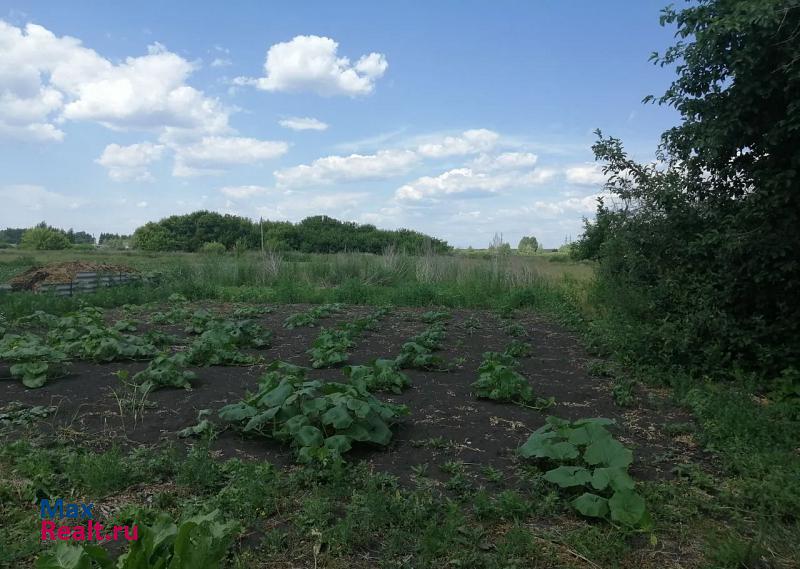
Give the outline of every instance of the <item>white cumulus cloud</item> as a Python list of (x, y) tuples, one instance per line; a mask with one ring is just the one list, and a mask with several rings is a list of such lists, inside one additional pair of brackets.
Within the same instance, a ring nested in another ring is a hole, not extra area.
[(567, 182), (580, 185), (601, 185), (605, 183), (606, 178), (599, 166), (591, 164), (571, 167), (566, 169), (565, 174)]
[(297, 131), (309, 130), (324, 131), (330, 126), (324, 122), (312, 117), (291, 117), (279, 121), (280, 126)]
[(383, 150), (371, 155), (352, 154), (348, 156), (331, 156), (320, 158), (307, 165), (300, 165), (276, 171), (274, 175), (278, 184), (285, 187), (294, 186), (308, 186), (318, 184), (327, 184), (344, 181), (385, 178), (404, 173), (419, 159), (414, 152), (407, 150)]
[(330, 38), (313, 35), (304, 36), (300, 35), (287, 42), (278, 43), (269, 48), (264, 66), (266, 76), (259, 78), (238, 77), (233, 82), (240, 85), (253, 85), (260, 89), (268, 91), (303, 92), (310, 92), (325, 96), (341, 95), (356, 96), (370, 94), (374, 89), (376, 80), (382, 77), (388, 67), (388, 62), (383, 54), (373, 52), (362, 56), (353, 64), (350, 59), (338, 54), (338, 43)]
[(135, 180), (142, 181), (152, 180), (152, 176), (149, 171), (148, 165), (161, 159), (164, 149), (164, 145), (158, 145), (147, 142), (125, 146), (121, 146), (117, 144), (108, 144), (96, 162), (106, 168), (111, 179), (119, 182)]
[(457, 136), (447, 136), (440, 140), (419, 145), (417, 149), (420, 155), (433, 158), (439, 158), (460, 155), (472, 154), (481, 152), (485, 152), (493, 148), (499, 139), (499, 134), (490, 130), (484, 129), (468, 130)]
[(220, 188), (220, 192), (227, 197), (234, 199), (245, 199), (268, 192), (268, 189), (264, 187), (256, 185), (244, 185), (242, 186), (228, 186)]
[(213, 136), (202, 138), (198, 143), (176, 146), (175, 161), (173, 175), (181, 177), (217, 173), (228, 167), (236, 165), (260, 163), (280, 156), (286, 153), (288, 149), (288, 143), (277, 141), (267, 141), (244, 137), (220, 137)]
[(188, 85), (186, 81), (194, 69), (193, 64), (159, 44), (151, 44), (146, 55), (126, 58), (117, 65), (70, 36), (57, 36), (43, 26), (32, 24), (19, 28), (0, 20), (0, 135), (39, 140), (62, 140), (64, 135), (60, 125), (66, 120), (97, 122), (109, 128), (121, 130), (131, 129), (161, 131), (165, 129), (213, 134), (228, 132), (228, 112), (219, 101)]
[(436, 200), (444, 196), (459, 194), (463, 197), (493, 194), (504, 190), (528, 188), (544, 183), (552, 179), (555, 173), (552, 169), (534, 169), (538, 159), (536, 155), (529, 153), (509, 152), (496, 155), (482, 154), (467, 166), (448, 170), (435, 176), (423, 176), (398, 188), (395, 193), (395, 199), (399, 201), (416, 202), (423, 200)]

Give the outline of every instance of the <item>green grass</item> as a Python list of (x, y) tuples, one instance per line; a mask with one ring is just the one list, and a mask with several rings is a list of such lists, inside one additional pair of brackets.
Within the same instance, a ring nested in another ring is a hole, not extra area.
[(173, 292), (178, 292), (193, 300), (206, 299), (247, 302), (300, 303), (341, 302), (355, 304), (476, 308), (526, 307), (539, 310), (564, 308), (566, 295), (584, 296), (591, 274), (591, 266), (576, 263), (554, 265), (538, 257), (512, 257), (499, 261), (442, 256), (386, 258), (371, 254), (346, 253), (330, 255), (287, 255), (277, 272), (267, 272), (259, 255), (209, 257), (200, 254), (174, 253), (158, 255), (136, 252), (65, 251), (37, 252), (33, 256), (13, 250), (2, 250), (0, 254), (0, 273), (7, 278), (33, 265), (77, 259), (126, 264), (143, 271), (163, 273), (158, 285), (132, 285), (104, 290), (91, 295), (64, 297), (18, 293), (0, 294), (0, 312), (10, 320), (40, 309), (58, 315), (74, 310), (80, 300), (102, 307), (163, 301)]

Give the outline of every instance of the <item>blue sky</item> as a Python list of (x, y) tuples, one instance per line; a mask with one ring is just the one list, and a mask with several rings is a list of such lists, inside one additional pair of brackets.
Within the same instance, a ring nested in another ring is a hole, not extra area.
[(672, 43), (672, 30), (657, 25), (662, 2), (512, 2), (508, 1), (368, 2), (0, 2), (0, 226), (25, 226), (41, 221), (93, 232), (128, 232), (147, 221), (202, 208), (257, 218), (298, 220), (317, 213), (389, 228), (407, 227), (434, 234), (460, 246), (485, 247), (497, 231), (514, 245), (524, 235), (535, 235), (548, 247), (580, 234), (582, 216), (591, 215), (603, 182), (590, 150), (596, 128), (620, 138), (637, 158), (650, 160), (661, 133), (677, 121), (673, 110), (640, 103), (645, 94), (662, 94), (673, 73), (648, 63), (648, 55)]

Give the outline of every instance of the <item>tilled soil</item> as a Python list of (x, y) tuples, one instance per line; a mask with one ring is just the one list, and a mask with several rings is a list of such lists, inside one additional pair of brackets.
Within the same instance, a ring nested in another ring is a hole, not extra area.
[[(639, 389), (633, 407), (621, 408), (613, 402), (610, 380), (589, 376), (586, 363), (590, 359), (572, 333), (532, 313), (521, 313), (513, 320), (523, 327), (534, 354), (520, 360), (519, 372), (529, 379), (538, 397), (554, 397), (557, 404), (544, 412), (478, 399), (470, 392), (484, 351), (502, 351), (512, 338), (503, 331), (504, 322), (494, 312), (475, 310), (453, 310), (441, 355), (449, 361), (463, 358), (459, 366), (448, 372), (407, 371), (413, 386), (400, 395), (380, 393), (378, 398), (407, 405), (411, 413), (395, 428), (395, 437), (387, 449), (356, 447), (347, 455), (350, 460), (368, 460), (374, 468), (408, 480), (416, 468), (426, 464), (433, 479), (444, 477), (437, 467), (449, 461), (462, 461), (471, 473), (488, 466), (503, 470), (509, 484), (519, 460), (514, 452), (549, 414), (570, 419), (605, 416), (618, 420), (617, 436), (634, 451), (633, 475), (648, 479), (669, 478), (676, 463), (698, 458), (699, 451), (689, 436), (671, 437), (663, 429), (667, 424), (690, 422), (690, 417), (670, 404), (666, 397)], [(151, 393), (139, 419), (120, 409), (126, 392), (115, 372), (126, 369), (132, 374), (146, 367), (146, 361), (99, 364), (75, 362), (68, 377), (49, 381), (43, 388), (30, 390), (15, 380), (0, 381), (0, 408), (15, 400), (28, 405), (55, 405), (59, 410), (39, 424), (43, 429), (56, 431), (83, 444), (153, 444), (176, 439), (178, 431), (197, 422), (198, 410), (211, 409), (214, 413), (224, 405), (240, 400), (248, 390), (254, 390), (264, 366), (192, 368), (199, 376), (192, 390), (164, 389)], [(342, 313), (319, 321), (317, 326), (287, 330), (281, 325), (288, 315), (308, 309), (307, 305), (282, 305), (257, 320), (274, 334), (271, 348), (255, 351), (268, 362), (277, 359), (309, 367), (310, 361), (306, 351), (321, 329), (366, 315), (373, 310), (368, 307), (347, 307)], [(382, 320), (378, 329), (365, 332), (351, 353), (349, 364), (361, 364), (380, 357), (395, 357), (404, 341), (428, 327), (419, 318), (426, 309), (396, 309)], [(267, 460), (276, 464), (292, 464), (292, 450), (268, 440), (247, 438), (227, 428), (212, 443), (222, 456)], [(309, 378), (344, 380), (341, 370), (335, 368), (309, 371)], [(142, 325), (140, 331), (150, 328), (176, 333), (181, 327)], [(230, 312), (230, 306), (205, 304), (222, 315)], [(7, 366), (0, 365), (0, 376), (7, 376)]]

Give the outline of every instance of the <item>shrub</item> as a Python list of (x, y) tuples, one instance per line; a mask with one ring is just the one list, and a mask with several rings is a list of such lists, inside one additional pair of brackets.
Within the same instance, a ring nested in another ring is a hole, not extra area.
[(227, 250), (224, 244), (217, 242), (205, 242), (201, 247), (199, 251), (204, 254), (211, 255), (220, 255), (224, 254)]
[(61, 231), (53, 228), (38, 226), (25, 231), (22, 236), (20, 245), (24, 248), (38, 250), (58, 250), (65, 249), (70, 247), (70, 243), (66, 235)]

